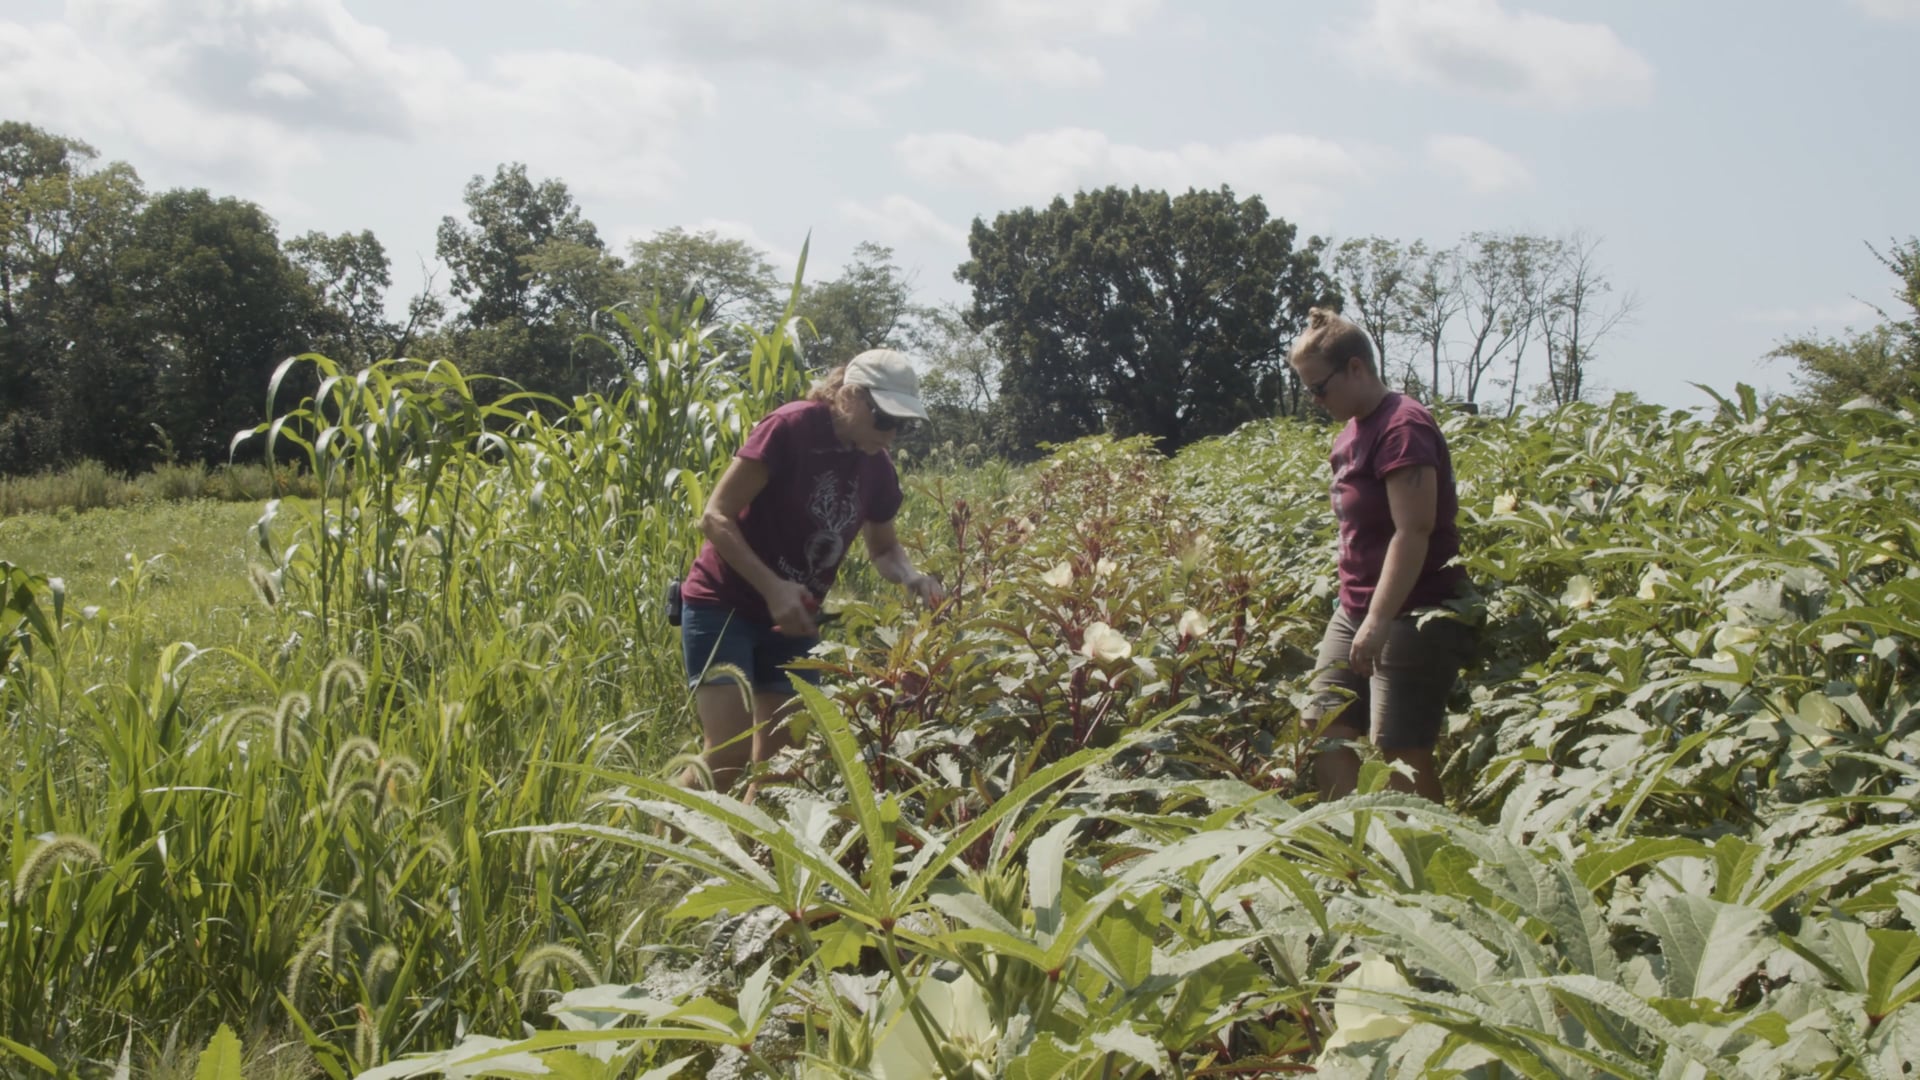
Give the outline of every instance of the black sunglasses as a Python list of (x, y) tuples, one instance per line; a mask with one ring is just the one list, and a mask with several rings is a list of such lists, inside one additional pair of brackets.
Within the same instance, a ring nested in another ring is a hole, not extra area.
[(862, 389), (870, 410), (875, 430), (884, 432), (899, 429), (906, 431), (912, 429), (913, 419), (899, 417), (885, 411), (879, 405), (869, 390)]
[(1324, 378), (1316, 383), (1306, 384), (1306, 389), (1316, 399), (1326, 398), (1328, 386), (1332, 379), (1345, 372), (1347, 368), (1343, 365), (1330, 373)]

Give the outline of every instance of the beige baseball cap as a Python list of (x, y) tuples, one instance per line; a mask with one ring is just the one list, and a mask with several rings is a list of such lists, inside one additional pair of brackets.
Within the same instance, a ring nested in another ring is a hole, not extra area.
[(919, 395), (919, 378), (907, 354), (888, 349), (873, 349), (860, 353), (847, 364), (845, 384), (865, 388), (882, 411), (895, 416), (929, 419)]

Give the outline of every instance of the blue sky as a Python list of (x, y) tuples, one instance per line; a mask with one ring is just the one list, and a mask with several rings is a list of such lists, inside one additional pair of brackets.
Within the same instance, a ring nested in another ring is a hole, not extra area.
[(1870, 325), (1893, 280), (1864, 247), (1920, 233), (1920, 142), (1911, 137), (1920, 100), (1920, 0), (1629, 0), (1581, 4), (1535, 0), (1370, 0), (1348, 3), (1133, 0), (562, 0), (539, 7), (495, 0), (10, 0), (0, 12), (0, 118), (30, 120), (133, 163), (151, 188), (198, 186), (259, 201), (291, 234), (373, 228), (394, 258), (397, 303), (433, 269), (433, 232), (470, 177), (510, 160), (565, 181), (614, 247), (674, 224), (749, 239), (787, 270), (810, 231), (814, 277), (834, 271), (862, 239), (891, 244), (926, 300), (965, 300), (953, 276), (971, 219), (1106, 183), (1180, 189), (1227, 184), (1316, 235), (1452, 242), (1474, 229), (1595, 234), (1608, 276), (1640, 298), (1639, 312), (1596, 355), (1600, 381), (1672, 405), (1702, 403), (1688, 381), (1787, 389), (1790, 370), (1761, 357), (1785, 335)]

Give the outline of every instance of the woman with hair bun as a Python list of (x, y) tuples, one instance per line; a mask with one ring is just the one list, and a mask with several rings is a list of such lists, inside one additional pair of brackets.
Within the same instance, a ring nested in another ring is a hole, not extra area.
[(1316, 779), (1323, 799), (1352, 793), (1358, 780), (1359, 756), (1348, 743), (1368, 737), (1389, 762), (1404, 762), (1412, 772), (1411, 781), (1396, 772), (1391, 785), (1442, 802), (1435, 750), (1453, 683), (1473, 653), (1475, 630), (1453, 610), (1472, 602), (1474, 591), (1463, 569), (1454, 564), (1460, 545), (1454, 475), (1447, 442), (1427, 407), (1384, 384), (1371, 340), (1361, 327), (1330, 309), (1314, 307), (1288, 361), (1315, 402), (1344, 424), (1330, 452), (1332, 506), (1339, 524), (1339, 601), (1321, 642), (1305, 718), (1328, 743), (1315, 756)]
[[(708, 499), (700, 524), (705, 541), (682, 587), (683, 658), (703, 730), (705, 756), (715, 790), (727, 791), (749, 763), (763, 763), (787, 743), (777, 724), (794, 693), (790, 677), (815, 681), (815, 673), (788, 668), (819, 641), (814, 619), (852, 542), (859, 537), (880, 574), (930, 604), (944, 596), (938, 581), (914, 568), (892, 525), (903, 496), (888, 451), (901, 428), (926, 417), (915, 371), (906, 355), (890, 350), (867, 350), (815, 383), (806, 399), (782, 406), (759, 421)], [(717, 670), (724, 665), (744, 672), (751, 683), (751, 708), (730, 674)]]

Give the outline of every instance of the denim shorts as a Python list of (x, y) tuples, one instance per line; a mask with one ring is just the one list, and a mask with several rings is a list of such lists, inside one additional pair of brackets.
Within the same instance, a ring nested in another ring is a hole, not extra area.
[(1349, 667), (1349, 653), (1357, 625), (1343, 607), (1337, 607), (1322, 639), (1309, 692), (1314, 696), (1303, 714), (1310, 727), (1317, 730), (1331, 717), (1330, 727), (1364, 734), (1382, 750), (1432, 750), (1445, 724), (1449, 694), (1460, 671), (1473, 659), (1477, 642), (1476, 627), (1443, 608), (1415, 609), (1391, 621), (1385, 645), (1370, 677), (1361, 677)]
[(808, 683), (818, 685), (818, 671), (788, 668), (789, 663), (806, 655), (821, 640), (816, 636), (798, 637), (781, 634), (770, 625), (752, 621), (724, 606), (686, 602), (684, 606), (681, 628), (689, 690), (704, 684), (735, 684), (735, 677), (723, 672), (706, 677), (708, 669), (728, 664), (750, 675), (754, 692), (792, 694), (793, 688), (788, 676), (796, 675)]

